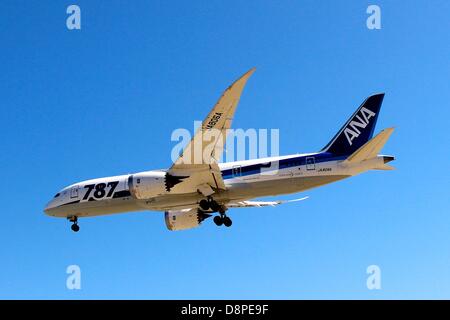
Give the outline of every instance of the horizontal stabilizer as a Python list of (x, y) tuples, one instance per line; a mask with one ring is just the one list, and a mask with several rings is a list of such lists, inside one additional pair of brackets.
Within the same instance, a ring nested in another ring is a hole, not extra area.
[(353, 162), (358, 162), (376, 157), (383, 147), (393, 132), (395, 128), (388, 128), (383, 130), (377, 135), (366, 143), (347, 158), (346, 162), (352, 163)]
[(376, 170), (395, 170), (395, 167), (392, 166), (387, 164), (384, 164), (380, 166), (373, 168)]

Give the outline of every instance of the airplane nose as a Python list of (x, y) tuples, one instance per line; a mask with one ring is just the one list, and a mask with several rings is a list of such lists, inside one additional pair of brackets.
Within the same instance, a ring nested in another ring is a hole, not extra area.
[(50, 216), (53, 215), (52, 212), (53, 207), (52, 206), (52, 201), (51, 201), (45, 206), (44, 211), (45, 214)]

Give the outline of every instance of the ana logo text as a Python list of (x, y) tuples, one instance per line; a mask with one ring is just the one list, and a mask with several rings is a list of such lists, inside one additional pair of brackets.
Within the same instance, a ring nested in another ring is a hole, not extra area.
[[(345, 129), (344, 132), (345, 135), (350, 146), (351, 144), (352, 146), (352, 141), (359, 136), (361, 132), (358, 128), (365, 129), (368, 123), (369, 123), (369, 119), (375, 116), (375, 113), (368, 109), (364, 107), (362, 107), (360, 111), (360, 114), (356, 115)], [(354, 120), (357, 119), (358, 121)]]

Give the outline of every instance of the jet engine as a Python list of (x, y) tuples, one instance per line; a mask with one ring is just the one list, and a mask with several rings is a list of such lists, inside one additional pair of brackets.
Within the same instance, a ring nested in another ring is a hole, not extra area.
[(147, 199), (166, 193), (165, 177), (166, 173), (161, 171), (150, 171), (134, 174), (129, 176), (128, 180), (128, 184), (131, 195), (137, 199)]
[(165, 211), (165, 222), (168, 229), (172, 231), (184, 230), (194, 228), (200, 225), (202, 221), (211, 216), (210, 214), (204, 213), (200, 211), (196, 208), (186, 209), (174, 211)]

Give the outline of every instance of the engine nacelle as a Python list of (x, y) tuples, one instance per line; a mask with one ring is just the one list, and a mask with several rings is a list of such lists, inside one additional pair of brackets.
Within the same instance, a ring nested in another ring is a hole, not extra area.
[(203, 220), (204, 220), (212, 215), (206, 213), (198, 212), (198, 209), (194, 208), (195, 209), (186, 209), (175, 211), (171, 211), (165, 212), (165, 222), (168, 229), (172, 231), (184, 230), (194, 228), (199, 226)]
[(165, 177), (166, 173), (159, 171), (150, 171), (134, 174), (129, 176), (128, 183), (129, 188), (131, 195), (137, 199), (147, 199), (166, 193)]

